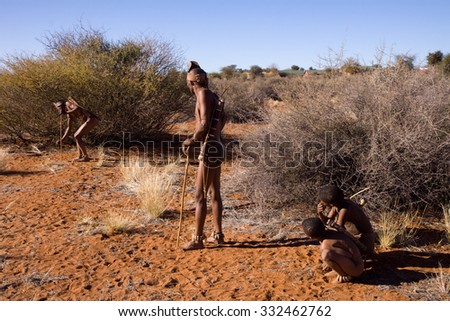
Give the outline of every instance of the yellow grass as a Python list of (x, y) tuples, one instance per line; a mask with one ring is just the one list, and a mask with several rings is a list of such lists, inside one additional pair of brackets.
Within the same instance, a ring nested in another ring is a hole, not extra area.
[(147, 164), (144, 164), (137, 159), (133, 159), (128, 166), (122, 165), (121, 169), (126, 186), (131, 190), (137, 194), (140, 200), (142, 209), (146, 218), (152, 219), (160, 216), (165, 211), (175, 195), (176, 189), (173, 187), (176, 179), (176, 174), (177, 167), (175, 163), (170, 163), (163, 166), (155, 166)]
[(121, 211), (123, 212), (115, 211), (108, 212), (105, 216), (101, 217), (84, 216), (78, 221), (78, 225), (83, 233), (87, 235), (99, 234), (110, 235), (122, 233), (131, 233), (135, 231), (140, 225), (139, 217), (129, 212)]
[(387, 212), (383, 212), (381, 215), (379, 225), (378, 235), (381, 249), (387, 249), (391, 248), (394, 244), (401, 244), (406, 245), (413, 240), (415, 234), (415, 230), (418, 226), (418, 211), (414, 212), (397, 213)]
[(0, 149), (0, 172), (2, 172), (6, 170), (7, 168), (7, 162), (9, 157), (8, 150), (2, 149)]
[(139, 226), (139, 222), (135, 215), (129, 213), (123, 212), (114, 211), (109, 213), (102, 220), (103, 230), (103, 234), (110, 235), (121, 233), (131, 233), (135, 231)]

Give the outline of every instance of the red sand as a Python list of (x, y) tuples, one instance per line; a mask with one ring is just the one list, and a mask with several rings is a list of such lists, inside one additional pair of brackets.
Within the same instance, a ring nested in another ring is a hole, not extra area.
[[(137, 199), (119, 187), (121, 174), (117, 167), (97, 167), (95, 162), (85, 163), (70, 163), (76, 152), (64, 151), (61, 161), (57, 150), (36, 157), (19, 151), (10, 155), (8, 170), (0, 175), (0, 300), (264, 300), (448, 300), (448, 294), (440, 293), (433, 284), (433, 274), (442, 270), (447, 276), (450, 271), (450, 245), (428, 236), (430, 243), (407, 249), (402, 248), (385, 251), (379, 250), (375, 259), (368, 262), (364, 275), (354, 283), (330, 284), (321, 270), (317, 244), (309, 240), (300, 232), (298, 221), (296, 226), (280, 225), (277, 230), (283, 228), (288, 232), (289, 238), (272, 242), (262, 233), (257, 233), (241, 224), (238, 218), (224, 217), (226, 239), (229, 243), (222, 247), (211, 247), (201, 250), (184, 252), (176, 247), (179, 202), (175, 201), (171, 207), (172, 213), (166, 218), (149, 223), (136, 233), (105, 236), (98, 234), (88, 235), (80, 228), (80, 220), (85, 216), (98, 217), (112, 210), (137, 208)], [(192, 187), (188, 190), (186, 219), (183, 224), (182, 243), (190, 238), (193, 217)], [(239, 199), (228, 202), (239, 195), (223, 189), (224, 204), (239, 204)], [(443, 232), (439, 226), (420, 230), (425, 234)], [(195, 169), (191, 166), (189, 174), (191, 187)], [(226, 165), (223, 172), (224, 181), (231, 170)], [(210, 232), (211, 224), (209, 214), (206, 229)]]

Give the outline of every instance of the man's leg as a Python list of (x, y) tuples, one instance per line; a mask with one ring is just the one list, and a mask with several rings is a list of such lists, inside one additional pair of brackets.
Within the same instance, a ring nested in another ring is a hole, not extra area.
[(87, 154), (86, 148), (82, 138), (87, 134), (94, 128), (98, 121), (94, 119), (91, 119), (83, 124), (77, 131), (74, 135), (79, 153), (79, 160), (82, 161), (88, 161), (89, 159), (88, 155)]
[(199, 249), (204, 248), (203, 239), (203, 231), (206, 217), (207, 207), (207, 203), (206, 196), (204, 192), (211, 184), (212, 179), (209, 174), (209, 170), (205, 167), (202, 161), (199, 164), (196, 180), (195, 205), (196, 205), (195, 214), (195, 230), (193, 240), (181, 246), (182, 249), (187, 250)]
[(345, 253), (339, 253), (334, 248), (333, 250), (329, 249), (323, 249), (321, 254), (322, 260), (340, 276), (346, 277), (347, 276), (357, 276), (361, 275), (364, 269), (364, 264), (362, 260), (355, 262)]
[(209, 188), (210, 192), (212, 213), (213, 217), (214, 231), (211, 237), (206, 240), (209, 242), (213, 242), (217, 244), (221, 244), (224, 243), (224, 238), (222, 228), (222, 223), (223, 205), (221, 195), (220, 186), (221, 166), (216, 168), (210, 168), (209, 173), (212, 177), (212, 183)]

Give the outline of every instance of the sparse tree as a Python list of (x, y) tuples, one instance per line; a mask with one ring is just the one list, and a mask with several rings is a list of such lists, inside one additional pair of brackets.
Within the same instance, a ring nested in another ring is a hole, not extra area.
[(250, 73), (251, 73), (253, 77), (261, 76), (263, 72), (263, 70), (260, 66), (254, 65), (250, 67)]
[(301, 68), (300, 67), (296, 65), (292, 65), (291, 68), (293, 70), (297, 71)]
[(236, 67), (238, 66), (233, 64), (233, 65), (226, 66), (222, 68), (221, 69), (220, 71), (222, 76), (227, 79), (232, 78), (236, 73), (237, 71)]
[(360, 64), (357, 59), (353, 58), (349, 58), (344, 61), (344, 65), (342, 67), (342, 71), (349, 74), (354, 74), (358, 73), (362, 71), (362, 68)]
[(415, 58), (416, 57), (404, 54), (402, 54), (396, 56), (396, 67), (399, 68), (405, 68), (411, 70), (414, 68), (414, 62)]
[(449, 74), (450, 76), (450, 54), (447, 54), (443, 59), (440, 65), (442, 69), (444, 74), (448, 76)]
[(432, 53), (429, 53), (427, 56), (427, 61), (429, 66), (437, 65), (442, 61), (444, 56), (442, 52), (440, 51), (436, 51)]

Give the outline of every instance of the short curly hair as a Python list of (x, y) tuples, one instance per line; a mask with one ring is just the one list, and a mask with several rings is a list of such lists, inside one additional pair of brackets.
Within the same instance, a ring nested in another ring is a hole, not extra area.
[(319, 187), (318, 194), (318, 199), (328, 204), (338, 205), (339, 204), (344, 200), (344, 194), (342, 190), (339, 187), (331, 185), (327, 185), (320, 188)]
[(309, 219), (305, 219), (302, 223), (302, 227), (304, 231), (309, 237), (314, 238), (319, 238), (323, 235), (325, 231), (325, 227), (322, 221), (318, 218), (307, 218)]

